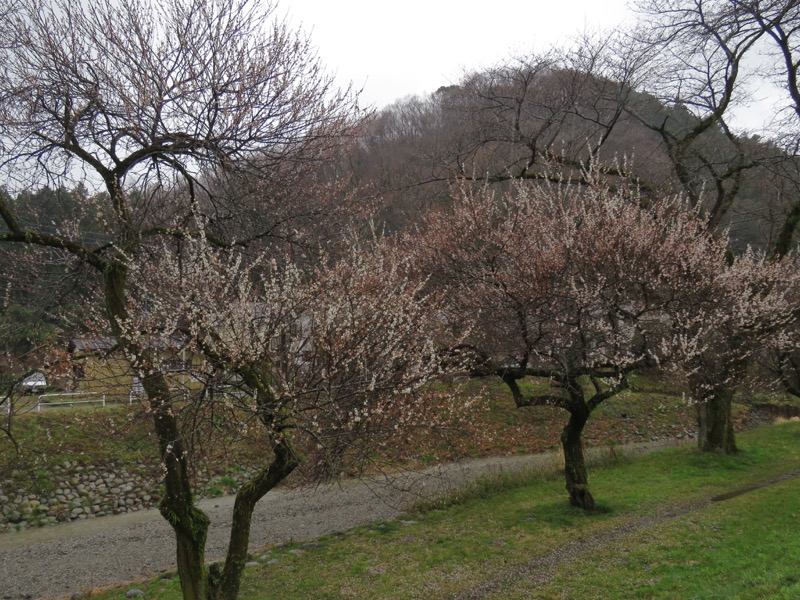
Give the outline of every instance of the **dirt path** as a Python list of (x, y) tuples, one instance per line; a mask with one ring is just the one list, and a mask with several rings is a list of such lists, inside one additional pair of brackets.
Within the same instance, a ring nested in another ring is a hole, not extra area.
[(523, 580), (540, 585), (548, 583), (562, 564), (578, 561), (584, 556), (610, 544), (623, 536), (654, 527), (662, 523), (706, 507), (711, 503), (707, 500), (665, 507), (656, 515), (635, 519), (622, 525), (586, 538), (579, 539), (558, 547), (548, 553), (522, 565), (507, 569), (481, 585), (456, 596), (457, 600), (479, 600), (497, 595)]
[(589, 537), (572, 541), (526, 563), (505, 570), (488, 581), (477, 587), (457, 595), (455, 600), (480, 600), (501, 594), (515, 584), (524, 580), (528, 583), (543, 585), (550, 582), (562, 565), (578, 561), (584, 556), (615, 543), (624, 536), (646, 529), (650, 529), (661, 524), (708, 507), (711, 503), (719, 502), (800, 476), (800, 471), (792, 471), (782, 476), (716, 496), (677, 504), (670, 504), (660, 507), (654, 515), (634, 519), (614, 528)]
[[(0, 536), (0, 600), (12, 600), (51, 597), (68, 597), (75, 592), (149, 576), (174, 567), (174, 537), (169, 527), (155, 509)], [(430, 498), (491, 472), (522, 470), (526, 468), (556, 469), (559, 459), (555, 454), (536, 455), (470, 460), (423, 471), (364, 481), (349, 480), (336, 485), (272, 491), (259, 503), (253, 518), (251, 549), (291, 541), (305, 541), (374, 521), (395, 518), (419, 499)], [(233, 497), (203, 500), (201, 506), (213, 521), (207, 544), (208, 560), (220, 559), (225, 551)], [(628, 445), (617, 449), (618, 454), (641, 455), (666, 446), (677, 445), (672, 441)], [(595, 456), (606, 454), (607, 450), (600, 448), (594, 451)]]

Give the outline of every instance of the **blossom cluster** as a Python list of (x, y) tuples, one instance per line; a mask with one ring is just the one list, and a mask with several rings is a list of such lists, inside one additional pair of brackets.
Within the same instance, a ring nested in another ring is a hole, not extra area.
[(456, 186), (450, 206), (425, 218), (425, 255), (433, 284), (447, 291), (451, 312), (478, 320), (469, 340), (491, 372), (516, 379), (527, 374), (556, 376), (561, 382), (586, 375), (613, 379), (641, 366), (672, 366), (692, 375), (701, 372), (708, 381), (719, 380), (721, 374), (734, 372), (720, 367), (742, 363), (758, 347), (771, 344), (790, 346), (800, 293), (800, 273), (795, 256), (776, 259), (750, 252), (735, 258), (729, 257), (726, 235), (711, 235), (703, 217), (680, 198), (648, 198), (624, 178), (611, 181), (590, 170), (585, 174), (586, 186), (541, 182), (518, 182), (501, 192), (492, 187)]

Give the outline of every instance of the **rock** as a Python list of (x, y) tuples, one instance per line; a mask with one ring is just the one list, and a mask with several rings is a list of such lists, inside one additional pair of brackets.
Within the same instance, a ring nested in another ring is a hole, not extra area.
[(257, 567), (261, 564), (255, 561), (253, 561), (245, 563), (245, 567)]
[(135, 589), (131, 589), (126, 592), (126, 598), (130, 598), (143, 597), (145, 596), (145, 594), (142, 590), (133, 588)]
[(87, 596), (81, 592), (75, 592), (70, 598), (70, 600), (83, 600)]

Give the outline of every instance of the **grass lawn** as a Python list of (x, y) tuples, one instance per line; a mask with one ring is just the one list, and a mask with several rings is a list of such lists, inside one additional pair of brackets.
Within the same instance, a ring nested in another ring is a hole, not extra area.
[[(492, 590), (481, 598), (800, 598), (800, 542), (796, 536), (800, 507), (800, 477), (786, 479), (718, 502), (710, 498), (763, 483), (800, 469), (800, 422), (759, 428), (738, 437), (742, 451), (736, 456), (702, 455), (690, 447), (668, 450), (637, 459), (625, 459), (590, 470), (590, 482), (600, 508), (592, 515), (568, 506), (561, 476), (512, 476), (486, 481), (401, 520), (374, 524), (304, 545), (289, 545), (258, 552), (246, 573), (241, 599), (372, 598), (455, 598), (490, 582)], [(167, 574), (141, 587), (149, 598), (180, 598), (178, 578)], [(102, 598), (124, 598), (129, 586), (98, 595)]]
[(580, 572), (576, 572), (574, 564), (560, 569), (549, 585), (533, 588), (522, 582), (505, 592), (503, 598), (561, 598), (561, 590), (569, 589), (569, 597), (648, 598), (692, 598), (715, 599), (747, 598), (792, 599), (800, 598), (800, 542), (797, 537), (796, 525), (800, 519), (800, 479), (795, 478), (718, 503), (696, 513), (684, 516), (645, 531), (640, 531), (606, 548), (601, 555), (592, 555), (581, 561)]

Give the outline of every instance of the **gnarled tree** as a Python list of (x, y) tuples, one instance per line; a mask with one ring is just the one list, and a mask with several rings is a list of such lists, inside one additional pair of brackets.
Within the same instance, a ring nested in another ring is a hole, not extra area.
[[(748, 375), (748, 367), (755, 353), (772, 348), (778, 356), (790, 356), (800, 312), (796, 301), (800, 293), (800, 273), (795, 255), (788, 255), (778, 259), (748, 251), (709, 279), (707, 293), (697, 298), (695, 305), (679, 317), (684, 337), (679, 351), (697, 407), (699, 430), (698, 441), (701, 450), (733, 453), (737, 450), (733, 428), (732, 409), (733, 394)], [(784, 374), (780, 376), (784, 384), (789, 383)]]
[[(309, 40), (273, 20), (274, 6), (243, 0), (169, 0), (165, 2), (93, 0), (78, 6), (65, 1), (9, 0), (0, 9), (0, 174), (9, 193), (51, 182), (56, 186), (77, 180), (103, 193), (74, 199), (69, 219), (52, 220), (46, 213), (24, 218), (6, 196), (0, 197), (0, 243), (44, 246), (62, 252), (72, 264), (92, 271), (102, 292), (99, 297), (108, 330), (141, 374), (165, 468), (165, 492), (160, 510), (175, 530), (182, 587), (185, 598), (204, 598), (210, 593), (202, 551), (209, 522), (194, 504), (184, 443), (173, 408), (174, 399), (152, 349), (131, 331), (131, 261), (145, 255), (144, 249), (160, 238), (184, 234), (186, 223), (202, 222), (221, 246), (257, 239), (296, 236), (295, 216), (309, 216), (306, 193), (314, 189), (318, 168), (355, 134), (361, 118), (354, 95), (336, 90), (312, 51)], [(229, 176), (234, 176), (236, 195), (225, 189)], [(244, 182), (257, 181), (249, 195)], [(80, 228), (87, 222), (93, 223), (91, 232)], [(297, 210), (285, 203), (301, 200)]]
[[(725, 265), (725, 242), (706, 235), (704, 221), (678, 201), (663, 201), (645, 209), (635, 188), (618, 179), (612, 186), (602, 173), (587, 170), (582, 177), (590, 185), (520, 184), (501, 196), (487, 187), (476, 191), (464, 186), (454, 194), (452, 210), (433, 215), (426, 221), (427, 241), (437, 283), (448, 290), (456, 314), (470, 315), (478, 321), (465, 351), (474, 357), (472, 375), (497, 375), (508, 385), (517, 406), (553, 405), (570, 413), (561, 437), (565, 460), (566, 483), (571, 503), (590, 510), (595, 504), (589, 489), (580, 434), (593, 410), (626, 387), (628, 373), (638, 368), (660, 364), (675, 357), (684, 328), (679, 318), (682, 309), (688, 313), (709, 290), (709, 283)], [(519, 382), (528, 376), (548, 379), (551, 391), (525, 393)]]
[[(287, 255), (243, 253), (239, 248), (216, 249), (201, 232), (180, 242), (163, 244), (157, 251), (159, 260), (131, 261), (131, 306), (124, 335), (144, 347), (154, 337), (174, 340), (195, 358), (193, 375), (205, 383), (203, 390), (190, 393), (189, 404), (176, 403), (192, 415), (180, 435), (192, 436), (191, 426), (210, 416), (234, 430), (257, 425), (272, 456), (260, 471), (238, 489), (233, 512), (229, 546), (224, 566), (212, 569), (207, 583), (208, 596), (235, 599), (247, 557), (251, 518), (256, 502), (299, 467), (314, 479), (330, 478), (369, 459), (386, 438), (416, 425), (434, 426), (421, 385), (444, 370), (436, 341), (443, 324), (433, 316), (442, 311), (441, 296), (423, 294), (424, 282), (410, 276), (413, 257), (396, 253), (385, 243), (355, 243), (341, 250), (342, 258), (324, 260), (315, 266)], [(196, 554), (201, 565), (203, 546), (200, 540), (188, 548)], [(145, 381), (159, 372), (155, 364), (142, 373)], [(227, 391), (220, 392), (220, 384), (228, 384)]]

